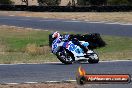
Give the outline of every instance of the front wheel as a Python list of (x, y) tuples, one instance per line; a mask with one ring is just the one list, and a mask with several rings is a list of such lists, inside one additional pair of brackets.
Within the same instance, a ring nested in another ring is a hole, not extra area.
[(67, 64), (72, 64), (74, 60), (74, 56), (70, 53), (66, 51), (66, 49), (61, 50), (63, 51), (58, 51), (56, 54), (57, 57), (62, 63)]
[(88, 62), (92, 64), (93, 63), (98, 63), (99, 62), (99, 58), (97, 54), (95, 53), (94, 53), (90, 55), (89, 58)]

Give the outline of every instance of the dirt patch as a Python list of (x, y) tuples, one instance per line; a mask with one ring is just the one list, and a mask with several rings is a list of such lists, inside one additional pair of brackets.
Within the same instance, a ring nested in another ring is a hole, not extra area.
[(0, 88), (78, 88), (79, 86), (75, 83), (61, 83), (57, 84), (27, 84), (13, 85), (0, 85)]
[(9, 12), (5, 11), (0, 11), (0, 15), (8, 15), (23, 16), (38, 17), (46, 18), (50, 18), (65, 19), (79, 20), (92, 21), (100, 21), (115, 22), (130, 23), (132, 23), (132, 12), (101, 12), (103, 13), (95, 12), (83, 12), (85, 13), (77, 12), (72, 13), (74, 12), (27, 12), (19, 11), (21, 12), (15, 11), (7, 11)]

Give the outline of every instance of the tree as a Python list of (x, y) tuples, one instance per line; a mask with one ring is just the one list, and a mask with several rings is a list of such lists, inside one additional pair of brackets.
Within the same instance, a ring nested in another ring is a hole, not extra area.
[(77, 0), (77, 4), (80, 5), (84, 6), (85, 5), (105, 5), (107, 2), (107, 0)]
[(47, 5), (50, 6), (48, 5), (53, 6), (58, 6), (60, 4), (61, 0), (38, 0), (39, 5)]
[(12, 4), (14, 3), (10, 0), (0, 0), (0, 4)]
[(71, 6), (72, 4), (70, 0), (67, 5), (67, 6)]
[(127, 0), (109, 0), (106, 2), (110, 5), (128, 5), (129, 3), (129, 1)]
[(29, 2), (28, 4), (28, 0), (21, 0), (23, 2), (21, 3), (25, 3), (28, 7)]
[(76, 5), (75, 0), (72, 0), (72, 6), (75, 6)]
[(81, 6), (85, 5), (85, 0), (77, 0), (77, 5)]
[(105, 5), (107, 2), (107, 0), (86, 0), (89, 1), (90, 5)]
[(132, 6), (132, 0), (128, 0), (130, 6), (131, 4)]

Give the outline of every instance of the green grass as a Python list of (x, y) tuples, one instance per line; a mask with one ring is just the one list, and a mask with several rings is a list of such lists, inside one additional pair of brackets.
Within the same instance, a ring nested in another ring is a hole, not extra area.
[(10, 29), (6, 29), (0, 30), (1, 31), (0, 34), (0, 41), (4, 42), (5, 44), (9, 46), (11, 50), (19, 51), (23, 48), (28, 44), (30, 43), (32, 44), (34, 43), (38, 45), (48, 45), (48, 35), (50, 32), (39, 31), (25, 30), (19, 30), (8, 28)]
[[(56, 57), (55, 59), (55, 56), (50, 53), (50, 48), (48, 46), (48, 36), (50, 33), (48, 30), (47, 32), (42, 30), (41, 31), (39, 30), (33, 30), (21, 29), (6, 27), (0, 27), (0, 63), (7, 63), (5, 64), (14, 63), (40, 63), (54, 61), (58, 61)], [(43, 45), (44, 47), (40, 47), (40, 45)], [(46, 45), (48, 47), (45, 47)]]
[(103, 60), (107, 60), (122, 59), (132, 59), (132, 38), (130, 37), (124, 37), (110, 36), (103, 36), (102, 35), (103, 41), (104, 39), (107, 44), (107, 46), (102, 48), (98, 49), (97, 50), (99, 54), (101, 59)]
[(130, 52), (132, 49), (132, 38), (127, 37), (123, 37), (111, 36), (101, 36), (103, 37), (103, 41), (104, 39), (108, 45), (106, 47), (99, 49), (103, 52), (116, 52), (129, 50)]
[[(50, 33), (49, 31), (37, 30), (31, 30), (14, 28), (6, 27), (0, 27), (0, 63), (4, 63), (8, 64), (11, 63), (40, 63), (54, 61), (58, 61), (58, 60), (55, 56), (50, 53), (50, 49), (48, 46), (48, 36)], [(100, 59), (103, 60), (107, 60), (124, 59), (132, 59), (132, 38), (130, 37), (126, 37), (108, 36), (102, 36), (105, 42), (106, 40), (107, 45), (106, 47), (100, 48), (96, 50), (99, 54)], [(45, 45), (42, 47), (40, 47), (40, 45)]]

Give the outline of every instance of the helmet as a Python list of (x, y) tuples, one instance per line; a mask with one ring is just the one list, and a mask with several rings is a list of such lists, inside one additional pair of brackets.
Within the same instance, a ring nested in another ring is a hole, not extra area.
[(52, 38), (56, 38), (60, 37), (60, 33), (58, 32), (54, 32), (52, 36)]

